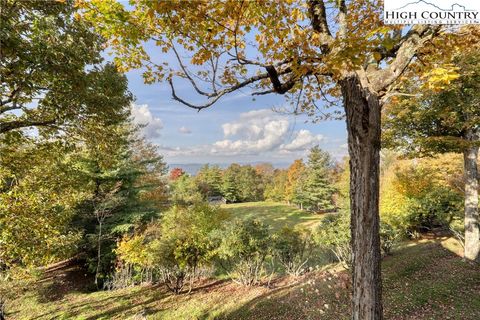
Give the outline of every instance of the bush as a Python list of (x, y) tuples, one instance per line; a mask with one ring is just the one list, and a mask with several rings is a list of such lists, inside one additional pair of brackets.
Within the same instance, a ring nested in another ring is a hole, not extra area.
[(455, 176), (455, 170), (445, 175), (443, 164), (441, 170), (433, 163), (434, 159), (421, 159), (418, 164), (400, 162), (398, 167), (393, 168), (382, 177), (382, 186), (380, 200), (380, 208), (382, 221), (387, 223), (399, 232), (407, 234), (411, 237), (419, 236), (423, 232), (438, 229), (448, 229), (453, 221), (463, 217), (463, 197), (456, 189), (448, 177)]
[[(204, 267), (208, 265), (218, 245), (212, 236), (213, 232), (221, 228), (223, 223), (228, 217), (228, 213), (218, 207), (211, 206), (205, 203), (197, 203), (187, 207), (175, 206), (164, 215), (160, 225), (156, 223), (152, 224), (141, 236), (133, 237), (124, 243), (120, 243), (117, 249), (118, 258), (126, 265), (130, 264), (135, 266), (133, 274), (140, 272), (144, 274), (146, 270), (147, 280), (151, 278), (160, 280), (175, 294), (179, 294), (188, 282), (191, 291), (194, 280), (204, 273)], [(125, 272), (121, 267), (118, 271)]]
[(385, 222), (381, 222), (380, 225), (380, 235), (381, 247), (382, 255), (385, 256), (390, 255), (392, 249), (395, 245), (399, 239), (401, 232), (395, 228), (391, 225)]
[(156, 224), (151, 224), (144, 233), (123, 238), (120, 242), (117, 243), (117, 247), (114, 251), (117, 256), (117, 263), (114, 274), (104, 282), (104, 289), (111, 290), (119, 289), (144, 283), (150, 283), (154, 282), (154, 269), (155, 269), (153, 252), (150, 240), (159, 234), (160, 225)]
[(270, 246), (271, 238), (268, 231), (268, 227), (260, 221), (251, 219), (249, 220), (237, 220), (228, 227), (223, 233), (219, 234), (221, 237), (220, 245), (217, 251), (218, 256), (222, 264), (234, 281), (249, 286), (258, 284), (265, 273), (265, 261), (271, 250)]
[(447, 187), (437, 185), (424, 192), (417, 197), (411, 199), (408, 208), (410, 229), (417, 231), (428, 231), (437, 228), (441, 228), (448, 229), (451, 223), (457, 218), (462, 217), (463, 211), (463, 199), (461, 195)]
[(343, 264), (345, 268), (350, 269), (352, 265), (352, 251), (350, 241), (350, 219), (347, 212), (342, 211), (336, 214), (327, 214), (322, 220), (317, 230), (316, 236), (316, 240), (319, 245), (331, 251), (335, 256), (339, 262)]
[(274, 245), (273, 252), (274, 256), (281, 264), (285, 270), (286, 273), (291, 275), (298, 276), (304, 272), (307, 263), (312, 254), (313, 244), (310, 232), (303, 230), (298, 230), (288, 227), (284, 227), (274, 235)]

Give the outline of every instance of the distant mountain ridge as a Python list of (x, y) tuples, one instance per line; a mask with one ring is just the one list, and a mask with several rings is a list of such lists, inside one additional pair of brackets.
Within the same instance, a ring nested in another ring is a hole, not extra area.
[[(207, 163), (198, 163), (184, 164), (172, 163), (168, 163), (169, 170), (176, 168), (181, 168), (186, 172), (191, 175), (195, 175), (200, 169), (203, 166)], [(280, 169), (287, 168), (292, 163), (286, 162), (278, 162), (274, 163), (266, 161), (258, 161), (254, 162), (240, 162), (237, 164), (244, 165), (250, 165), (254, 166), (258, 164), (268, 163), (272, 164), (274, 168), (278, 168)], [(227, 168), (231, 163), (208, 163), (210, 166), (214, 166), (216, 165), (223, 169)]]

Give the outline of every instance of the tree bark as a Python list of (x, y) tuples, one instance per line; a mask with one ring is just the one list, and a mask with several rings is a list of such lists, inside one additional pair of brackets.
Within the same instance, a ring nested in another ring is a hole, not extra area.
[(101, 262), (100, 264), (101, 256), (101, 248), (102, 228), (102, 222), (103, 221), (99, 220), (99, 232), (97, 242), (97, 263), (95, 276), (94, 283), (98, 290), (98, 280), (100, 272), (100, 268)]
[(381, 272), (381, 259), (379, 229), (379, 175), (381, 116), (381, 108), (380, 101), (377, 95), (362, 87), (359, 78), (355, 75), (351, 75), (340, 82), (347, 119), (348, 143), (350, 159), (351, 180), (350, 185), (351, 219), (351, 239), (353, 258), (352, 282), (353, 286), (352, 309), (352, 319), (359, 320), (376, 320), (383, 319)]
[[(474, 145), (464, 150), (464, 163), (465, 185), (465, 206), (464, 210), (465, 214), (465, 236), (464, 257), (470, 260), (480, 262), (480, 241), (479, 218), (478, 206), (479, 202), (478, 197), (478, 173), (477, 162), (479, 147)], [(473, 132), (469, 132), (467, 136), (468, 139), (473, 142), (478, 142), (478, 135)]]

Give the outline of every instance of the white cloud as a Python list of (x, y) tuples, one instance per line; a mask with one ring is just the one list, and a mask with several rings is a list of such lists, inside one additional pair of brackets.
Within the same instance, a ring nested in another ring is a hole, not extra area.
[(193, 132), (190, 129), (184, 126), (180, 127), (178, 131), (183, 134), (190, 134)]
[(282, 149), (289, 151), (297, 151), (304, 150), (313, 146), (323, 141), (324, 137), (321, 135), (315, 135), (305, 129), (303, 129), (295, 133), (293, 140), (288, 143), (281, 146), (281, 150)]
[(163, 124), (160, 118), (154, 117), (149, 108), (147, 104), (139, 105), (132, 104), (132, 111), (133, 121), (135, 124), (145, 126), (141, 129), (147, 138), (157, 138), (161, 136), (161, 131), (163, 128)]
[(279, 115), (268, 109), (264, 109), (247, 112), (241, 114), (238, 120), (223, 124), (222, 127), (225, 138), (231, 138), (218, 141), (214, 143), (212, 151), (216, 153), (241, 154), (258, 154), (256, 153), (271, 151), (279, 147), (285, 140), (289, 133), (290, 124), (288, 118)]
[(261, 109), (242, 113), (236, 120), (222, 124), (224, 138), (212, 143), (179, 148), (175, 147), (161, 146), (160, 149), (163, 155), (172, 158), (207, 159), (216, 158), (230, 158), (236, 161), (250, 157), (256, 158), (260, 155), (273, 159), (289, 159), (293, 157), (303, 157), (311, 147), (317, 144), (324, 144), (328, 141), (323, 135), (314, 135), (311, 131), (303, 129), (294, 132), (294, 118), (280, 114), (268, 109)]

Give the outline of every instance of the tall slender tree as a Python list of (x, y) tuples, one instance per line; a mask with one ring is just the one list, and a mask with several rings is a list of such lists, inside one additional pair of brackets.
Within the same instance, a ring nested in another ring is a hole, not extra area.
[(398, 100), (387, 107), (384, 116), (384, 125), (385, 129), (384, 142), (386, 146), (398, 148), (411, 157), (420, 156), (431, 156), (435, 153), (457, 152), (463, 153), (464, 161), (465, 223), (465, 258), (480, 262), (480, 234), (478, 204), (478, 170), (477, 165), (480, 142), (480, 55), (474, 45), (470, 53), (456, 57), (455, 64), (460, 71), (460, 76), (440, 91), (433, 91), (425, 87), (420, 93), (418, 88), (423, 86), (418, 79), (409, 84), (412, 95)]
[(298, 159), (293, 162), (293, 164), (289, 166), (287, 173), (287, 180), (285, 188), (285, 200), (289, 203), (295, 203), (300, 204), (296, 201), (299, 197), (298, 194), (303, 188), (303, 182), (306, 168), (305, 165), (301, 159)]

